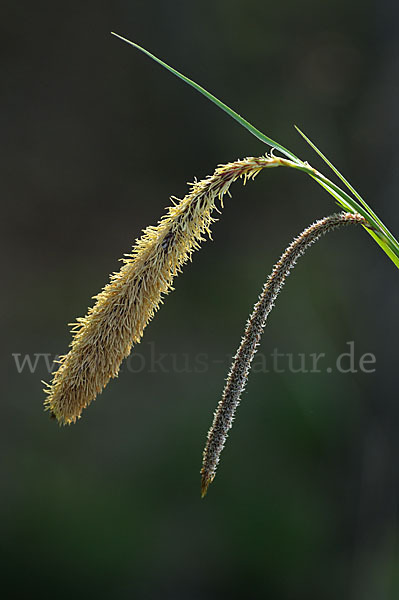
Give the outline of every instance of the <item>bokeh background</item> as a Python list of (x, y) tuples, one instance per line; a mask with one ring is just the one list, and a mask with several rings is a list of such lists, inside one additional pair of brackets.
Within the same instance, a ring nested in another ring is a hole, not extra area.
[[(342, 170), (397, 235), (399, 231), (398, 184), (398, 4), (389, 0), (369, 1), (179, 1), (3, 2), (1, 25), (1, 193), (2, 293), (1, 496), (1, 582), (5, 596), (73, 597), (206, 600), (243, 598), (392, 600), (399, 595), (398, 516), (399, 415), (397, 350), (399, 282), (396, 269), (362, 229), (335, 232), (310, 251), (290, 278), (271, 318), (259, 351), (267, 358), (274, 350), (295, 356), (323, 352), (327, 356), (321, 373), (253, 372), (216, 477), (205, 500), (199, 498), (199, 470), (206, 433), (245, 320), (273, 263), (294, 235), (310, 222), (335, 210), (330, 197), (304, 175), (280, 170), (266, 171), (244, 188), (237, 182), (208, 243), (194, 256), (122, 371), (75, 426), (60, 428), (42, 411), (42, 379), (50, 380), (44, 357), (65, 353), (70, 340), (67, 324), (82, 314), (145, 226), (156, 223), (172, 195), (183, 197), (189, 181), (209, 175), (218, 163), (264, 153), (267, 148), (200, 96), (138, 52), (109, 35), (112, 30), (138, 42), (209, 89), (267, 133), (319, 168), (325, 168), (292, 128), (296, 122)], [(327, 373), (325, 366), (348, 350), (348, 341), (354, 342), (356, 362), (366, 352), (376, 356), (375, 373)], [(21, 363), (28, 354), (33, 362), (33, 372)]]

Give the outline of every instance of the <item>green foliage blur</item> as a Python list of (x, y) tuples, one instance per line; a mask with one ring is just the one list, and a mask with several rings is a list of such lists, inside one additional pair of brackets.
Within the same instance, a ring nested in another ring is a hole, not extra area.
[[(184, 197), (188, 181), (211, 174), (217, 164), (265, 152), (267, 148), (192, 90), (110, 35), (111, 29), (137, 42), (193, 78), (259, 127), (317, 167), (323, 165), (292, 127), (296, 123), (319, 145), (373, 207), (394, 234), (399, 232), (397, 149), (398, 5), (392, 2), (290, 1), (141, 2), (9, 2), (4, 2), (1, 23), (1, 87), (2, 287), (1, 304), (3, 355), (1, 434), (1, 575), (3, 596), (130, 598), (140, 600), (214, 600), (239, 598), (393, 600), (399, 595), (398, 515), (399, 425), (397, 347), (399, 286), (396, 269), (361, 228), (334, 232), (310, 251), (289, 279), (266, 328), (257, 369), (252, 374), (215, 479), (204, 501), (200, 499), (201, 454), (207, 431), (247, 317), (267, 275), (287, 244), (310, 222), (336, 210), (331, 198), (304, 175), (276, 169), (264, 172), (244, 188), (236, 182), (209, 240), (177, 279), (175, 287), (116, 380), (112, 381), (75, 426), (60, 429), (42, 410), (42, 381), (50, 378), (45, 359), (67, 352), (70, 336), (67, 324), (82, 314), (145, 226), (157, 223), (172, 195)], [(342, 372), (333, 366), (338, 356), (347, 351), (352, 341), (357, 365), (361, 356), (371, 352), (376, 359), (374, 372)], [(301, 354), (325, 353), (320, 372), (292, 372), (285, 357), (276, 369), (271, 353), (290, 354), (297, 370)], [(20, 363), (27, 354), (38, 363), (31, 370)]]

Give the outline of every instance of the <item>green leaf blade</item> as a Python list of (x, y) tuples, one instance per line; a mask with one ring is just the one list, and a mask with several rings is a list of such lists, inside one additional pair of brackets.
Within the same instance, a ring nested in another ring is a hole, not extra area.
[(232, 118), (249, 131), (262, 142), (279, 151), (293, 161), (299, 161), (299, 159), (290, 151), (261, 132), (239, 114), (233, 110), (204, 88), (175, 69), (154, 55), (144, 48), (133, 42), (111, 31), (111, 34), (142, 52), (160, 65), (192, 87), (225, 112)]
[(351, 212), (359, 212), (368, 222), (373, 229), (366, 228), (368, 232), (375, 240), (399, 269), (399, 243), (388, 229), (358, 193), (345, 178), (300, 129), (295, 126), (298, 132), (333, 171), (354, 196), (356, 200), (326, 177), (301, 160), (292, 152), (260, 131), (240, 115), (204, 88), (175, 69), (139, 45), (111, 31), (111, 34), (140, 51), (159, 64), (167, 70), (200, 93), (226, 113), (258, 139), (272, 148), (277, 150), (290, 160), (280, 159), (289, 167), (303, 171), (310, 176), (329, 193), (344, 210)]
[(298, 126), (294, 125), (295, 128), (298, 132), (313, 149), (331, 169), (357, 199), (364, 207), (370, 215), (372, 215), (375, 220), (380, 226), (382, 230), (383, 230), (387, 237), (390, 237), (392, 241), (396, 241), (394, 237), (388, 229), (362, 197), (349, 182), (331, 162), (311, 140), (300, 130)]

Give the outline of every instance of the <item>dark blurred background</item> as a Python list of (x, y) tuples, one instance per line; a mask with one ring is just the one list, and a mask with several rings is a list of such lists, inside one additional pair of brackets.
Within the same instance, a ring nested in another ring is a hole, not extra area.
[[(199, 472), (206, 433), (248, 314), (271, 267), (294, 235), (315, 219), (335, 211), (333, 201), (320, 187), (300, 173), (269, 170), (245, 187), (236, 182), (210, 241), (193, 257), (128, 362), (76, 425), (60, 429), (42, 410), (42, 380), (50, 380), (46, 359), (66, 352), (70, 338), (67, 324), (82, 314), (145, 226), (156, 223), (172, 195), (184, 197), (188, 181), (211, 174), (217, 164), (265, 152), (267, 148), (199, 95), (138, 52), (109, 35), (111, 30), (133, 39), (209, 89), (262, 130), (327, 173), (326, 168), (292, 128), (296, 122), (342, 170), (397, 236), (399, 232), (398, 183), (398, 4), (392, 1), (251, 1), (151, 2), (135, 1), (89, 2), (4, 2), (1, 9), (1, 199), (3, 376), (1, 410), (1, 577), (3, 594), (50, 597), (214, 600), (242, 598), (391, 600), (399, 594), (398, 512), (399, 426), (397, 341), (399, 284), (397, 269), (361, 228), (332, 233), (305, 257), (290, 278), (270, 319), (260, 350), (269, 368), (252, 374), (216, 478), (205, 500), (199, 498)], [(270, 354), (291, 354), (297, 368), (300, 354), (326, 353), (320, 373), (293, 373), (287, 368), (272, 369)], [(356, 366), (364, 353), (372, 353), (376, 360), (373, 373), (326, 371), (349, 348), (354, 347)]]

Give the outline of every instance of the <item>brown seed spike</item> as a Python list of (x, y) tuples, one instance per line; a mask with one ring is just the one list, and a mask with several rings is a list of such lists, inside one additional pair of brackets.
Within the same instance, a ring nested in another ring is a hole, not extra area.
[(203, 460), (201, 472), (201, 496), (204, 497), (210, 484), (214, 479), (219, 460), (233, 422), (235, 412), (240, 402), (241, 395), (246, 385), (252, 361), (257, 350), (268, 316), (274, 305), (276, 299), (284, 284), (287, 277), (299, 258), (310, 246), (326, 233), (344, 225), (355, 224), (361, 224), (368, 228), (366, 220), (358, 213), (352, 214), (344, 212), (329, 216), (317, 221), (307, 228), (290, 244), (274, 267), (264, 286), (261, 294), (247, 322), (245, 332), (240, 345), (234, 358), (221, 399), (214, 414), (213, 423), (208, 433), (206, 445), (203, 454)]
[(212, 175), (201, 181), (191, 184), (189, 193), (181, 200), (173, 203), (155, 227), (147, 227), (141, 238), (137, 240), (130, 255), (123, 259), (124, 264), (119, 271), (111, 275), (110, 282), (95, 298), (96, 302), (84, 318), (80, 318), (72, 328), (73, 337), (68, 354), (60, 359), (60, 366), (45, 390), (48, 396), (44, 406), (53, 413), (60, 424), (72, 424), (80, 417), (83, 409), (87, 407), (103, 389), (111, 378), (117, 376), (122, 360), (129, 355), (133, 343), (138, 343), (143, 335), (143, 331), (162, 301), (162, 296), (172, 290), (172, 282), (194, 250), (198, 249), (205, 233), (210, 234), (210, 227), (213, 220), (212, 215), (217, 198), (222, 203), (223, 196), (235, 180), (241, 177), (253, 178), (264, 168), (286, 165), (283, 159), (265, 156), (258, 158), (248, 158), (219, 166)]

